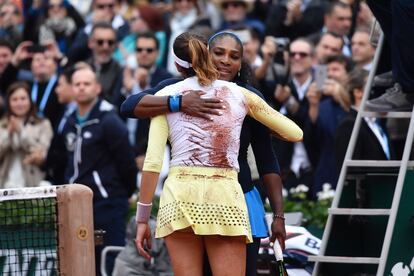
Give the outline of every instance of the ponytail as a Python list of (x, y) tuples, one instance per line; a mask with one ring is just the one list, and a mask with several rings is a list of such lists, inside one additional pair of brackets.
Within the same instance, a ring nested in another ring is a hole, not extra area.
[(207, 46), (201, 41), (197, 39), (191, 38), (189, 41), (189, 48), (192, 67), (195, 72), (197, 77), (198, 77), (198, 81), (200, 85), (205, 86), (209, 85), (220, 76), (210, 57)]
[(180, 71), (185, 77), (194, 76), (194, 75), (198, 77), (198, 81), (200, 85), (205, 86), (209, 85), (219, 77), (219, 73), (213, 63), (208, 51), (206, 39), (194, 33), (185, 32), (176, 38), (173, 45), (173, 53), (175, 57), (175, 62), (183, 69)]

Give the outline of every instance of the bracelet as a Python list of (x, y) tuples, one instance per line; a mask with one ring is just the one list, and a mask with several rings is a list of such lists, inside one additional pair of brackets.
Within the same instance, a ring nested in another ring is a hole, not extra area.
[(282, 215), (278, 214), (274, 214), (273, 217), (275, 219), (280, 219), (284, 221), (285, 221), (285, 217)]
[(147, 204), (139, 202), (137, 202), (136, 221), (138, 223), (147, 223), (151, 214), (152, 203)]
[(173, 95), (168, 97), (168, 108), (170, 112), (179, 112), (181, 108), (181, 106), (182, 96), (180, 95)]

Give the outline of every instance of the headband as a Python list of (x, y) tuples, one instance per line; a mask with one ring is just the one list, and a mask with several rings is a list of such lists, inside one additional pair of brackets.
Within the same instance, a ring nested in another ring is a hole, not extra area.
[(211, 46), (211, 43), (218, 37), (222, 35), (227, 35), (233, 37), (240, 45), (244, 45), (243, 44), (240, 39), (237, 35), (231, 32), (227, 31), (221, 31), (223, 32), (219, 32), (210, 37), (207, 44), (209, 45), (207, 46)]
[(177, 56), (176, 55), (173, 49), (172, 50), (172, 55), (175, 62), (179, 65), (184, 68), (185, 68), (189, 69), (188, 68), (192, 67), (191, 63), (188, 62), (182, 59)]

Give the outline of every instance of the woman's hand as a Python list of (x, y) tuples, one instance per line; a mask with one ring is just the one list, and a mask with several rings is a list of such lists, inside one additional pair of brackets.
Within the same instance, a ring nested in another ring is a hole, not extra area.
[(200, 97), (206, 93), (199, 90), (188, 90), (183, 93), (181, 111), (189, 115), (203, 118), (208, 120), (212, 120), (211, 115), (222, 115), (221, 109), (225, 109), (225, 107), (222, 100), (216, 97), (206, 98), (202, 98)]
[(152, 259), (148, 252), (144, 249), (144, 242), (145, 242), (147, 249), (151, 249), (152, 244), (152, 240), (150, 228), (148, 224), (149, 223), (138, 223), (137, 226), (136, 240), (135, 241), (137, 250), (140, 255), (148, 260)]
[(271, 226), (271, 234), (270, 241), (273, 242), (277, 239), (278, 240), (280, 245), (283, 251), (285, 249), (285, 245), (286, 233), (284, 220), (276, 218), (275, 218), (272, 223)]
[(20, 133), (22, 123), (20, 119), (12, 115), (12, 116), (9, 117), (8, 126), (8, 130), (11, 135), (13, 132)]

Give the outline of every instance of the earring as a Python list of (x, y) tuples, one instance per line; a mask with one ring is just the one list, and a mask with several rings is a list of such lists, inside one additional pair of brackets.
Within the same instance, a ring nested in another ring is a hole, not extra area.
[(240, 79), (240, 69), (237, 74), (237, 75)]

